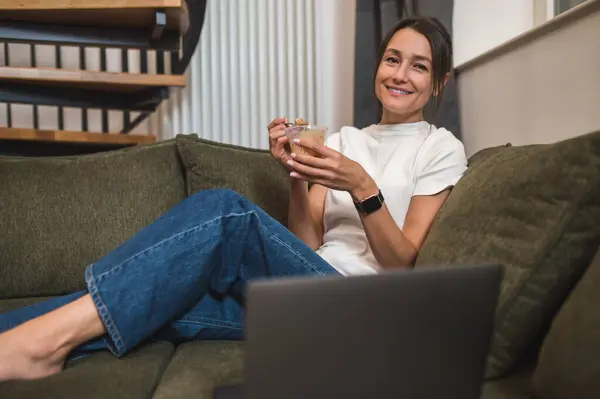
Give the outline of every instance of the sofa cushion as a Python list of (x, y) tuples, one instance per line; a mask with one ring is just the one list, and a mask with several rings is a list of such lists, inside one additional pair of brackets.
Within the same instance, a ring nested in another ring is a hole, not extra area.
[(158, 342), (139, 348), (119, 360), (107, 351), (98, 353), (69, 362), (63, 371), (47, 378), (30, 381), (12, 381), (0, 383), (0, 398), (21, 398), (68, 399), (72, 398), (101, 399), (109, 398), (114, 399), (139, 399), (150, 398), (173, 354), (174, 348), (171, 343), (163, 342)]
[(287, 173), (270, 155), (269, 151), (253, 149), (218, 143), (198, 138), (194, 135), (180, 135), (176, 137), (178, 147), (186, 172), (187, 191), (189, 195), (202, 190), (217, 188), (226, 188), (231, 189), (245, 196), (281, 223), (286, 226), (289, 202), (289, 186)]
[(113, 249), (174, 205), (185, 198), (184, 180), (175, 144), (171, 141), (96, 154), (68, 157), (32, 158), (0, 157), (0, 251), (0, 298), (53, 295), (76, 291), (85, 288), (83, 271), (86, 265), (95, 261)]
[(201, 342), (197, 341), (183, 344), (178, 347), (172, 360), (164, 374), (160, 384), (155, 392), (154, 399), (188, 398), (205, 399), (212, 399), (214, 389), (219, 386), (237, 383), (242, 380), (243, 365), (242, 350), (243, 344), (239, 342)]
[(598, 308), (600, 301), (600, 248), (594, 260), (556, 316), (541, 349), (538, 365), (534, 375), (533, 384), (535, 391), (540, 398), (547, 399), (572, 398), (585, 399), (600, 398), (600, 312)]
[(476, 156), (463, 177), (458, 183), (437, 216), (417, 259), (417, 267), (428, 265), (448, 266), (457, 265), (474, 265), (489, 262), (499, 263), (505, 265), (505, 275), (502, 284), (492, 345), (486, 372), (486, 377), (497, 377), (509, 369), (543, 330), (575, 281), (579, 278), (589, 263), (600, 241), (600, 131), (554, 144), (499, 148), (494, 151), (486, 151), (487, 156)]

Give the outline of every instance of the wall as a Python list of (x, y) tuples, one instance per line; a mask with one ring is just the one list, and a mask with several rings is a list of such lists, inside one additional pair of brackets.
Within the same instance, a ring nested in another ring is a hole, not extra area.
[(555, 18), (543, 25), (493, 51), (458, 68), (458, 80), (463, 134), (462, 138), (469, 155), (485, 147), (505, 144), (509, 142), (515, 145), (554, 142), (600, 129), (600, 52), (596, 51), (600, 34), (600, 0), (592, 0)]
[(535, 0), (454, 0), (453, 26), (454, 30), (454, 65), (458, 66), (509, 40), (534, 27), (534, 8)]
[(339, 131), (342, 126), (353, 124), (354, 100), (354, 78), (355, 40), (356, 0), (317, 0), (317, 25), (316, 29), (318, 66), (317, 73), (317, 104), (318, 110), (316, 123), (329, 127), (330, 131), (335, 132)]

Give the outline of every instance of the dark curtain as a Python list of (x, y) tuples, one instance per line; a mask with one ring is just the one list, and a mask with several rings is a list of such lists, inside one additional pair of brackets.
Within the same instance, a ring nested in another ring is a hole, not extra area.
[(355, 55), (354, 121), (354, 127), (361, 128), (380, 122), (380, 106), (374, 94), (374, 75), (377, 68), (376, 61), (378, 47), (386, 31), (390, 29), (402, 15), (402, 10), (398, 8), (397, 0), (357, 0)]
[[(387, 32), (404, 16), (419, 15), (429, 16), (438, 18), (452, 34), (452, 23), (454, 0), (357, 0), (355, 60), (354, 125), (360, 128), (379, 122), (380, 111), (378, 102), (373, 92), (373, 81), (376, 68), (376, 55), (379, 44)], [(448, 129), (460, 138), (460, 119), (458, 105), (458, 95), (456, 85), (456, 76), (453, 76), (445, 91), (444, 97), (437, 114), (433, 117), (428, 117), (429, 122)]]

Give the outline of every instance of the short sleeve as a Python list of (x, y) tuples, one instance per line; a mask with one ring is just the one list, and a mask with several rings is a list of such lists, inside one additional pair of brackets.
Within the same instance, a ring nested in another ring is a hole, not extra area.
[(423, 147), (419, 153), (416, 166), (416, 181), (413, 195), (435, 195), (446, 189), (455, 186), (467, 169), (467, 159), (463, 144), (445, 129), (439, 129), (424, 143)]

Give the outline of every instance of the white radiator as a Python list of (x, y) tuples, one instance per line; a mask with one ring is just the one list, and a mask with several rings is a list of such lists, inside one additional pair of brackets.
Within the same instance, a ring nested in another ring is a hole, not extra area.
[[(333, 129), (352, 122), (352, 82), (354, 58), (354, 26), (355, 0), (214, 0), (208, 2), (206, 18), (199, 45), (187, 71), (188, 86), (184, 89), (172, 91), (171, 99), (166, 102), (155, 118), (163, 121), (161, 138), (168, 138), (180, 133), (196, 133), (201, 137), (216, 141), (256, 148), (268, 148), (267, 124), (276, 116), (301, 117), (313, 123), (324, 124)], [(344, 89), (340, 96), (333, 95), (342, 85)]]

